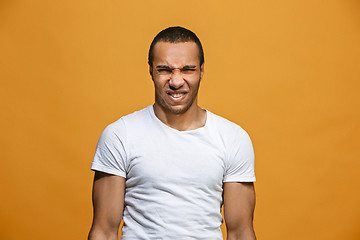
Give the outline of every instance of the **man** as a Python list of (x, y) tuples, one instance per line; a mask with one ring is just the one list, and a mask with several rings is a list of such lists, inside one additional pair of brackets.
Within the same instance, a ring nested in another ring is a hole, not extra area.
[(255, 180), (254, 171), (254, 156), (251, 142), (246, 132), (239, 126), (199, 107), (197, 103), (197, 96), (200, 82), (204, 73), (204, 57), (201, 43), (194, 33), (182, 27), (171, 27), (162, 31), (154, 38), (149, 51), (149, 69), (155, 88), (155, 104), (121, 118), (107, 127), (99, 139), (92, 167), (95, 172), (93, 192), (94, 217), (89, 239), (118, 239), (118, 228), (123, 218), (122, 239), (169, 239), (173, 240), (192, 239), (223, 239), (220, 227), (222, 220), (220, 211), (223, 203), (228, 239), (254, 240), (253, 219), (255, 196), (253, 184)]

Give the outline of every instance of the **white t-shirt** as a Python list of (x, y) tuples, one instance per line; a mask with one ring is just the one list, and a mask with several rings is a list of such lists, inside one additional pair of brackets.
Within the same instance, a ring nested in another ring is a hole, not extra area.
[(223, 182), (254, 182), (254, 154), (251, 141), (247, 133), (239, 126), (208, 111), (205, 126), (194, 130), (184, 131), (179, 131), (168, 126), (159, 120), (154, 113), (153, 106), (149, 106), (141, 110), (120, 118), (105, 129), (100, 137), (91, 169), (116, 175), (126, 178), (126, 184), (122, 236), (122, 240), (147, 239), (207, 239), (222, 239), (222, 234), (220, 228), (222, 221), (221, 211), (223, 187)]

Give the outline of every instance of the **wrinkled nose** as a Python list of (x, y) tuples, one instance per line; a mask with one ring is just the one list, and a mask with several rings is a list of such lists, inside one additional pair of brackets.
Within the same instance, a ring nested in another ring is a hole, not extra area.
[(171, 78), (169, 80), (169, 85), (172, 90), (178, 89), (182, 87), (183, 86), (185, 82), (179, 70), (177, 69), (173, 71), (172, 74)]

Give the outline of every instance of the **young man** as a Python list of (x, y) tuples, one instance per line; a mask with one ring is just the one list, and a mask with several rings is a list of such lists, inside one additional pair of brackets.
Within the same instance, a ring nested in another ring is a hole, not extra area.
[(171, 27), (162, 31), (154, 38), (149, 51), (149, 69), (155, 88), (155, 104), (121, 118), (107, 127), (99, 139), (92, 167), (95, 172), (93, 192), (94, 217), (89, 239), (118, 239), (118, 228), (123, 218), (122, 239), (126, 240), (143, 239), (171, 239), (175, 240), (190, 239), (223, 239), (220, 227), (222, 220), (220, 211), (223, 203), (228, 239), (254, 240), (253, 219), (255, 196), (253, 184), (255, 180), (254, 169), (254, 155), (251, 141), (247, 134), (241, 127), (198, 106), (197, 97), (200, 82), (204, 73), (204, 57), (201, 43), (194, 33), (182, 27)]

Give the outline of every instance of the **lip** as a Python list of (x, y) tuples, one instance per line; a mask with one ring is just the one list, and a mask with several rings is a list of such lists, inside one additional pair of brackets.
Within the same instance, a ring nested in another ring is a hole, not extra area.
[[(166, 92), (169, 98), (174, 102), (179, 102), (181, 101), (186, 97), (187, 93), (188, 92)], [(181, 94), (181, 96), (174, 97), (176, 96), (173, 95), (178, 95)]]

